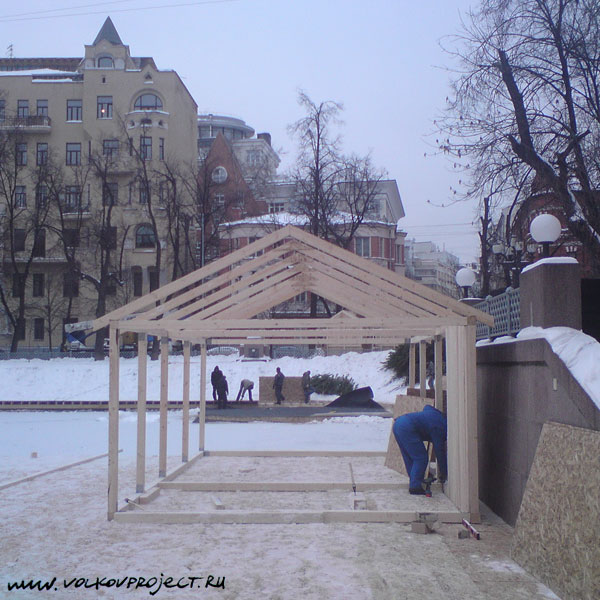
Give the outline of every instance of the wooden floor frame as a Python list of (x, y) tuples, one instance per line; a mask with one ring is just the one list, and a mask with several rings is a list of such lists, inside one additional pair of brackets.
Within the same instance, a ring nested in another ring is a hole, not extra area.
[[(293, 457), (299, 459), (310, 457), (385, 457), (384, 452), (323, 451), (215, 451), (211, 452), (200, 452), (189, 461), (175, 469), (146, 492), (133, 499), (128, 499), (113, 516), (114, 520), (121, 523), (190, 524), (194, 523), (215, 524), (298, 524), (321, 523), (410, 523), (420, 521), (425, 514), (429, 520), (438, 520), (444, 523), (459, 523), (470, 515), (459, 511), (427, 511), (427, 499), (423, 498), (423, 511), (407, 510), (403, 511), (397, 510), (279, 510), (261, 511), (224, 509), (217, 499), (215, 509), (211, 511), (162, 511), (152, 510), (152, 503), (160, 494), (162, 490), (174, 490), (190, 492), (322, 492), (345, 490), (351, 491), (351, 482), (242, 482), (176, 481), (180, 476), (199, 460), (210, 456), (247, 457)], [(356, 482), (356, 492), (360, 495), (373, 490), (408, 491), (408, 483), (378, 482), (364, 482)], [(441, 486), (434, 484), (433, 491), (437, 494), (442, 493)]]
[[(144, 490), (146, 385), (146, 342), (148, 334), (161, 337), (159, 477), (167, 477), (168, 340), (182, 340), (184, 347), (182, 462), (188, 461), (189, 419), (190, 349), (192, 343), (201, 347), (199, 451), (205, 451), (206, 389), (206, 345), (306, 345), (341, 348), (390, 347), (412, 340), (419, 345), (421, 382), (425, 376), (424, 345), (427, 339), (435, 343), (436, 405), (440, 406), (442, 378), (441, 346), (446, 343), (449, 476), (447, 494), (454, 504), (474, 522), (479, 519), (477, 459), (477, 407), (475, 373), (475, 326), (478, 321), (491, 326), (494, 319), (486, 314), (299, 229), (287, 226), (93, 321), (78, 325), (93, 331), (108, 327), (110, 344), (109, 450), (108, 519), (118, 518), (118, 466), (119, 358), (120, 336), (125, 332), (138, 332), (138, 462), (136, 488), (138, 494)], [(273, 307), (304, 292), (314, 293), (343, 307), (344, 311), (330, 319), (261, 319)], [(414, 382), (415, 374), (412, 366), (409, 378)]]

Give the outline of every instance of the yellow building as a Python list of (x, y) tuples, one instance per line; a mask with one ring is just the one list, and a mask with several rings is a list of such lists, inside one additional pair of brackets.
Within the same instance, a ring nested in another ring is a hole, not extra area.
[(197, 105), (175, 70), (159, 70), (151, 57), (133, 57), (108, 17), (93, 43), (85, 46), (84, 58), (0, 58), (0, 224), (3, 245), (0, 278), (3, 294), (0, 345), (8, 346), (17, 328), (20, 347), (61, 345), (63, 322), (91, 319), (153, 289), (192, 268), (183, 235), (190, 226), (191, 186), (186, 187), (197, 156)]

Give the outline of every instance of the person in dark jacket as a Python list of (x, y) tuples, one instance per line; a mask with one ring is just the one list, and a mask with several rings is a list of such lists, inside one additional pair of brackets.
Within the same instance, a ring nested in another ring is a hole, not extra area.
[(212, 391), (213, 401), (217, 401), (217, 387), (219, 382), (223, 375), (218, 366), (215, 366), (214, 370), (211, 373), (211, 377)]
[(228, 383), (225, 375), (223, 373), (217, 384), (217, 392), (218, 408), (223, 409), (227, 408), (227, 396), (229, 391), (228, 388)]
[(443, 482), (447, 479), (447, 454), (446, 450), (447, 432), (447, 421), (443, 413), (432, 406), (428, 405), (421, 412), (409, 413), (396, 418), (393, 425), (393, 433), (400, 448), (410, 481), (409, 486), (409, 494), (421, 495), (426, 493), (423, 487), (424, 476), (429, 458), (423, 442), (432, 442), (438, 465), (438, 479)]
[(302, 374), (302, 385), (304, 396), (304, 401), (308, 404), (310, 400), (310, 395), (315, 392), (314, 387), (312, 387), (310, 378), (311, 372), (307, 371)]
[(275, 391), (276, 400), (276, 404), (282, 404), (280, 403), (285, 400), (282, 391), (285, 377), (278, 366), (276, 369), (276, 374), (274, 378), (273, 387)]

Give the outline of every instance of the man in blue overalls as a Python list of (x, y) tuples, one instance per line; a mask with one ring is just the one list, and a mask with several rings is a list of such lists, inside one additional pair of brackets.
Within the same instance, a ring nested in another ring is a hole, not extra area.
[(410, 480), (409, 489), (410, 494), (417, 495), (424, 495), (423, 481), (429, 458), (423, 442), (432, 442), (438, 465), (438, 479), (443, 482), (447, 479), (447, 455), (446, 451), (447, 431), (447, 422), (443, 413), (428, 404), (421, 412), (409, 413), (396, 418), (393, 425), (393, 432), (401, 451)]

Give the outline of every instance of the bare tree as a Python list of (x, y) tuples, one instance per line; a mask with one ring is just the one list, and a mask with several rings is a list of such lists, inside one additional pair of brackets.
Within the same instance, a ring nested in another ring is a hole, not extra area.
[(32, 190), (38, 190), (44, 185), (47, 175), (47, 167), (44, 161), (38, 166), (29, 156), (26, 138), (20, 133), (18, 128), (5, 128), (0, 133), (0, 192), (2, 237), (5, 248), (4, 257), (9, 259), (4, 263), (9, 265), (12, 278), (12, 291), (6, 278), (0, 279), (0, 300), (13, 330), (10, 351), (16, 353), (20, 339), (24, 336), (26, 304), (26, 290), (35, 257), (44, 256), (46, 245), (46, 228), (50, 220), (48, 204), (32, 196)]
[[(299, 92), (298, 100), (306, 115), (289, 127), (290, 132), (298, 139), (298, 157), (292, 175), (296, 190), (292, 210), (306, 219), (309, 231), (315, 235), (346, 248), (350, 246), (358, 229), (368, 216), (378, 191), (378, 185), (384, 175), (384, 171), (375, 168), (372, 164), (370, 157), (346, 156), (342, 153), (340, 136), (334, 130), (340, 123), (340, 114), (343, 108), (340, 103), (332, 101), (316, 103), (304, 92)], [(311, 315), (315, 316), (317, 299), (314, 293), (311, 297)], [(329, 313), (329, 308), (323, 300), (324, 309)]]
[(512, 196), (518, 189), (518, 182), (534, 182), (553, 192), (564, 212), (569, 230), (593, 253), (595, 265), (600, 265), (600, 207), (599, 198), (600, 162), (597, 157), (600, 144), (600, 16), (597, 0), (482, 0), (479, 9), (468, 14), (462, 34), (453, 38), (450, 51), (460, 60), (461, 67), (455, 77), (447, 113), (437, 122), (439, 129), (438, 146), (468, 171), (470, 181), (467, 197), (478, 195), (493, 178)]

